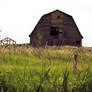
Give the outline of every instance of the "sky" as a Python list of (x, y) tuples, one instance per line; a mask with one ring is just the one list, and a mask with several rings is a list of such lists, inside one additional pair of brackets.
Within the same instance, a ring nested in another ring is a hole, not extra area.
[(83, 39), (83, 46), (88, 47), (92, 47), (92, 0), (0, 0), (0, 31), (1, 29), (0, 35), (0, 39), (2, 39), (6, 37), (9, 37), (13, 39), (18, 43), (29, 43), (29, 35), (32, 31), (41, 17), (43, 15), (50, 12), (55, 10), (57, 9), (66, 13), (73, 16), (74, 19), (81, 33), (84, 38)]

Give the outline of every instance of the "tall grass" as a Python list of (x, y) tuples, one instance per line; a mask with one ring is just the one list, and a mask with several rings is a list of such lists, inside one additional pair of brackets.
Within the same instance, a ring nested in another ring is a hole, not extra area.
[[(39, 48), (25, 47), (23, 46), (19, 47), (15, 47), (12, 46), (8, 47), (0, 47), (0, 92), (92, 92), (92, 53), (92, 48), (88, 48), (84, 47), (80, 48), (74, 47), (57, 47)], [(77, 73), (75, 76), (73, 73), (73, 56), (76, 52), (78, 54), (77, 65)]]

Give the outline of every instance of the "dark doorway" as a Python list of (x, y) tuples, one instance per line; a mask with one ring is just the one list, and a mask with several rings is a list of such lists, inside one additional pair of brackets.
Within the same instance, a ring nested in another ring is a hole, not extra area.
[(78, 40), (77, 42), (76, 40), (76, 45), (80, 45), (81, 43), (82, 42)]
[(57, 27), (51, 27), (50, 36), (58, 36), (59, 34), (59, 28)]

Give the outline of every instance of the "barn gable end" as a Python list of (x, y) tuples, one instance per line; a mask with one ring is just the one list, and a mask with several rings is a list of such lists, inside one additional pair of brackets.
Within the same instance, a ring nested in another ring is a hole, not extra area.
[(29, 35), (30, 39), (30, 45), (34, 46), (35, 47), (42, 47), (46, 45), (46, 44), (50, 46), (55, 46), (53, 45), (58, 46), (68, 45), (77, 46), (82, 46), (82, 38), (83, 38), (80, 32), (79, 31), (78, 27), (77, 27), (75, 22), (74, 21), (73, 17), (58, 10), (56, 10), (52, 12), (47, 14), (43, 15), (35, 27), (32, 33)]

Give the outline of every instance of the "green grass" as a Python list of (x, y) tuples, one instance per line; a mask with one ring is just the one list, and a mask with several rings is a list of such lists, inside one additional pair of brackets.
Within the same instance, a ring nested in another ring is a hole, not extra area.
[[(92, 48), (82, 47), (83, 48), (71, 47), (67, 47), (69, 46), (63, 47), (55, 47), (41, 48), (23, 47), (25, 46), (17, 47), (12, 46), (8, 47), (0, 47), (0, 92), (92, 92)], [(75, 76), (73, 73), (73, 63), (74, 59), (73, 56), (76, 52), (78, 54), (77, 63), (77, 73)]]

